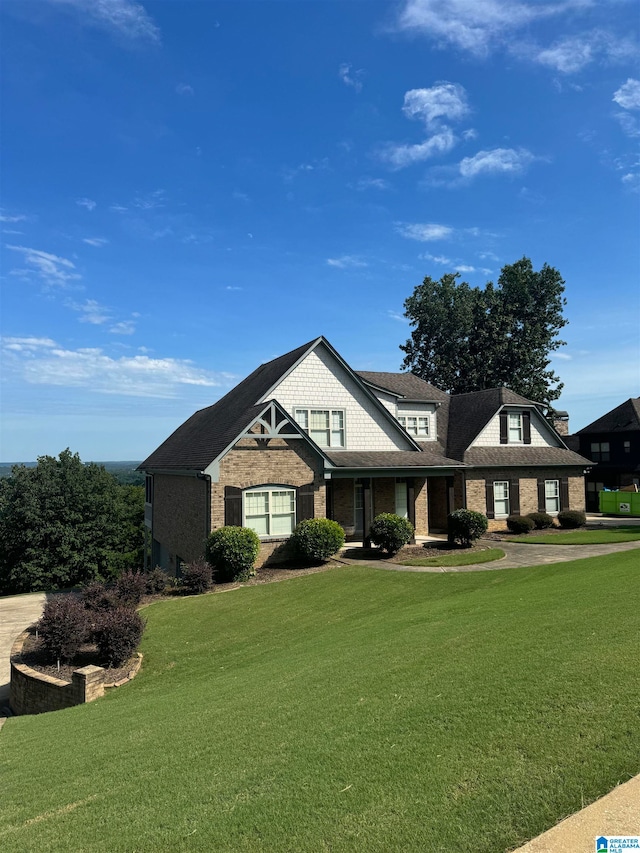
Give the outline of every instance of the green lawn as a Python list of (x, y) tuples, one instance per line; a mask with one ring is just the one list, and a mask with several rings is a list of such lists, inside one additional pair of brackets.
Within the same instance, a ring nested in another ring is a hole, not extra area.
[(610, 544), (636, 541), (640, 540), (640, 526), (621, 526), (598, 530), (573, 530), (562, 533), (547, 534), (543, 533), (510, 537), (509, 541), (537, 544), (573, 545), (586, 544)]
[(420, 558), (414, 558), (401, 561), (400, 565), (412, 566), (437, 567), (452, 567), (472, 565), (495, 561), (504, 557), (504, 551), (493, 548), (488, 548), (481, 551), (461, 551), (432, 557)]
[(640, 601), (637, 552), (542, 567), (469, 573), (400, 573), (352, 565), (283, 582), (149, 606), (143, 671), (133, 682), (92, 704), (38, 717), (9, 719), (0, 735), (0, 849), (8, 853), (56, 851), (293, 851), (325, 852), (452, 851), (459, 853), (504, 853), (640, 771), (638, 632)]

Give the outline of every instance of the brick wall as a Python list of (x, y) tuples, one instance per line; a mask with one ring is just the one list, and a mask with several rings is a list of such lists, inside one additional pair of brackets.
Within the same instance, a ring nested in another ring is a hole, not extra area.
[(354, 479), (334, 479), (331, 486), (332, 490), (333, 514), (334, 520), (342, 526), (345, 531), (346, 538), (353, 537), (355, 530)]
[(204, 554), (204, 544), (209, 531), (209, 517), (207, 505), (208, 482), (194, 476), (163, 474), (155, 474), (154, 480), (153, 525), (153, 537), (169, 551), (169, 564), (165, 569), (173, 575), (176, 571), (176, 555), (187, 563)]

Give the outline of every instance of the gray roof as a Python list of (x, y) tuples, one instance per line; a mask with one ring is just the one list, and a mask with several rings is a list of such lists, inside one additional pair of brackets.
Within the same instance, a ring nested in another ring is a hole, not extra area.
[(640, 430), (640, 397), (638, 398), (631, 398), (593, 422), (577, 432), (578, 435), (589, 433), (624, 432)]
[(333, 451), (325, 449), (325, 454), (336, 467), (351, 468), (398, 468), (417, 467), (421, 468), (444, 467), (465, 467), (459, 462), (445, 457), (439, 452), (426, 450), (422, 452), (416, 451)]
[(442, 402), (447, 398), (448, 394), (411, 373), (374, 372), (370, 371), (355, 371), (364, 381), (381, 389), (386, 390), (397, 396), (413, 401), (432, 402)]
[(213, 405), (196, 412), (170, 436), (141, 464), (138, 469), (191, 470), (202, 471), (225, 450), (244, 429), (264, 410), (266, 403), (256, 404), (269, 390), (305, 353), (318, 340), (315, 339), (267, 363), (263, 364)]
[[(461, 459), (466, 450), (481, 431), (497, 413), (503, 405), (515, 405), (532, 408), (536, 406), (533, 402), (503, 387), (450, 396), (449, 421), (452, 426), (448, 429), (447, 440), (447, 455), (453, 458)], [(501, 452), (503, 448), (496, 448)]]
[(594, 465), (591, 461), (568, 449), (557, 447), (522, 445), (516, 446), (484, 447), (474, 447), (464, 453), (463, 458), (464, 463), (476, 467), (505, 467), (516, 466), (521, 467), (562, 466), (583, 467)]

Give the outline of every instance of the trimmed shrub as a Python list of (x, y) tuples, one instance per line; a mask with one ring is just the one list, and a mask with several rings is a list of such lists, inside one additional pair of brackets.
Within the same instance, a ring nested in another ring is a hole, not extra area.
[(171, 577), (157, 565), (154, 569), (144, 575), (145, 583), (145, 592), (151, 595), (164, 592), (168, 588), (174, 586), (175, 579)]
[(81, 600), (86, 610), (92, 613), (97, 613), (116, 608), (119, 602), (113, 590), (107, 589), (104, 584), (98, 581), (95, 581), (88, 584), (81, 592)]
[(535, 528), (535, 523), (529, 516), (511, 515), (506, 520), (507, 527), (509, 531), (515, 534), (526, 534)]
[(215, 583), (247, 580), (254, 572), (254, 564), (259, 551), (260, 541), (256, 533), (248, 528), (236, 526), (224, 526), (213, 531), (209, 534), (206, 545), (206, 557), (214, 572)]
[(541, 512), (533, 512), (528, 514), (527, 517), (533, 521), (536, 529), (540, 530), (549, 528), (553, 526), (553, 518), (548, 513), (540, 511)]
[(128, 570), (122, 573), (117, 579), (115, 583), (115, 592), (118, 599), (123, 605), (134, 608), (139, 604), (146, 591), (146, 578), (141, 572)]
[(393, 556), (405, 545), (410, 541), (414, 533), (414, 527), (408, 520), (392, 513), (384, 513), (375, 517), (370, 527), (370, 538), (373, 544), (380, 547), (388, 554)]
[(303, 560), (311, 562), (321, 562), (326, 560), (338, 551), (344, 545), (345, 535), (343, 528), (335, 521), (325, 518), (314, 518), (304, 520), (298, 523), (292, 534), (290, 541), (295, 554)]
[(59, 666), (61, 661), (65, 662), (71, 660), (85, 641), (89, 631), (89, 618), (82, 602), (72, 595), (53, 596), (45, 605), (43, 615), (37, 624), (37, 628), (46, 654), (53, 661), (57, 661)]
[(201, 594), (207, 591), (212, 585), (212, 568), (210, 564), (202, 558), (198, 558), (192, 562), (182, 565), (182, 576), (180, 582), (181, 587), (187, 594)]
[(100, 660), (108, 666), (118, 666), (126, 662), (139, 645), (145, 625), (144, 621), (137, 611), (127, 607), (122, 606), (113, 610), (102, 613), (99, 617), (93, 633)]
[(557, 519), (561, 528), (566, 529), (575, 529), (584, 526), (586, 523), (586, 517), (585, 512), (573, 510), (565, 510), (558, 513)]
[(488, 530), (488, 519), (484, 514), (474, 511), (466, 509), (459, 509), (449, 514), (447, 519), (448, 527), (448, 539), (449, 543), (457, 543), (465, 547), (470, 547), (474, 541), (481, 537)]

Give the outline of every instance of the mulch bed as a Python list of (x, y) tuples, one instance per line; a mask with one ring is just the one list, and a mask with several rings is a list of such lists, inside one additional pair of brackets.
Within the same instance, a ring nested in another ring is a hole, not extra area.
[[(94, 644), (87, 644), (83, 645), (76, 656), (69, 663), (61, 664), (59, 670), (55, 663), (51, 664), (43, 650), (41, 640), (35, 636), (35, 630), (31, 629), (30, 634), (23, 645), (22, 654), (12, 657), (13, 662), (24, 664), (41, 673), (66, 681), (71, 683), (73, 670), (89, 665), (102, 665), (97, 658), (97, 650)], [(138, 659), (134, 654), (122, 667), (105, 667), (105, 684), (113, 684), (127, 677)]]

